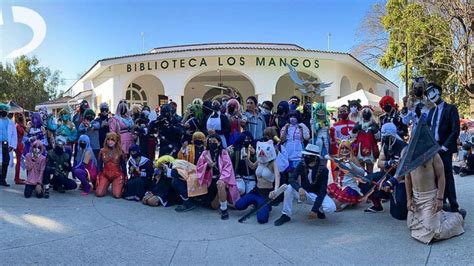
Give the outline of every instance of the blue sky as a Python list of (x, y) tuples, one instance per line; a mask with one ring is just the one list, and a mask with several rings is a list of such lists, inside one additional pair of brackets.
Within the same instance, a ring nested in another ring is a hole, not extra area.
[[(1, 5), (4, 23), (0, 28), (2, 59), (10, 52), (28, 42), (32, 35), (32, 31), (23, 25), (12, 22), (11, 6), (23, 6), (33, 9), (43, 17), (47, 26), (46, 38), (41, 45), (28, 55), (36, 55), (42, 64), (56, 70), (61, 70), (66, 83), (61, 89), (66, 89), (83, 73), (99, 59), (143, 52), (140, 32), (145, 32), (145, 51), (161, 46), (185, 44), (217, 42), (268, 42), (295, 43), (305, 48), (327, 50), (327, 34), (332, 33), (330, 50), (349, 52), (355, 43), (355, 34), (365, 14), (376, 1), (366, 0), (311, 0), (263, 0), (222, 1), (215, 0), (189, 1), (101, 0), (45, 0), (23, 1), (2, 0)], [(397, 84), (401, 84), (394, 73), (386, 73), (388, 77)]]

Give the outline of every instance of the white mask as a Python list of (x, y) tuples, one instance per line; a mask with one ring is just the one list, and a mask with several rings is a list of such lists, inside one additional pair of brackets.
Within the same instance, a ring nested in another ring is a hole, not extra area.
[(358, 110), (357, 106), (354, 106), (350, 107), (351, 114), (352, 113), (357, 113), (358, 111)]
[(439, 102), (437, 101), (441, 98), (439, 90), (436, 88), (430, 88), (432, 89), (428, 89), (427, 97), (430, 102), (434, 103)]

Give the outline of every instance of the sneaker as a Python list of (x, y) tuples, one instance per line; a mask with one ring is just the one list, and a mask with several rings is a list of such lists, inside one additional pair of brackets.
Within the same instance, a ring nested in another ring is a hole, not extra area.
[(222, 221), (223, 220), (228, 220), (229, 218), (229, 216), (228, 209), (224, 210), (219, 209), (220, 211)]
[(320, 211), (315, 212), (317, 213), (317, 217), (320, 219), (325, 219), (326, 217), (325, 213)]
[(0, 186), (9, 187), (11, 186), (5, 181), (0, 181)]
[(463, 219), (464, 221), (467, 214), (467, 211), (464, 209), (459, 209), (459, 211), (458, 212), (462, 215)]
[(384, 212), (384, 210), (382, 206), (377, 206), (379, 207), (373, 206), (371, 207), (370, 207), (365, 210), (364, 211), (364, 212), (369, 213), (377, 213)]
[(290, 217), (285, 214), (282, 214), (282, 216), (274, 222), (275, 227), (276, 226), (280, 226), (287, 222), (288, 222), (292, 219)]
[(183, 204), (176, 207), (175, 210), (177, 212), (185, 212), (190, 211), (196, 208), (198, 206), (189, 201), (191, 200), (187, 200), (186, 202), (185, 200)]
[(44, 191), (44, 193), (43, 198), (48, 199), (49, 199), (49, 188), (45, 188)]

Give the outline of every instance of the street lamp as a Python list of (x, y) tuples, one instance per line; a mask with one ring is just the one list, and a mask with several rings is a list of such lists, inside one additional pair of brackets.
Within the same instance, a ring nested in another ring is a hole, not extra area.
[(401, 45), (404, 49), (405, 55), (405, 95), (408, 96), (408, 48), (407, 43), (403, 42), (402, 41)]

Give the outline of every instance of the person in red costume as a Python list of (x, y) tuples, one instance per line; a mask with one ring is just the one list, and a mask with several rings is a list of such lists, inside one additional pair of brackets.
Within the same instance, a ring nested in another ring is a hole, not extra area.
[(20, 185), (24, 184), (25, 180), (21, 178), (20, 177), (20, 163), (23, 152), (24, 147), (23, 140), (23, 136), (24, 138), (26, 128), (23, 114), (21, 113), (15, 113), (15, 121), (17, 133), (17, 149), (15, 150), (16, 156), (15, 176), (14, 181), (15, 179), (15, 184)]
[(379, 102), (380, 107), (384, 110), (384, 115), (380, 116), (380, 127), (381, 127), (386, 123), (390, 123), (388, 122), (394, 123), (397, 129), (397, 133), (402, 139), (406, 136), (408, 135), (408, 130), (407, 126), (403, 123), (398, 111), (398, 106), (395, 102), (394, 98), (388, 95), (387, 95), (383, 97), (382, 98)]
[(330, 129), (331, 153), (331, 155), (336, 155), (338, 152), (338, 144), (343, 140), (349, 140), (351, 137), (351, 133), (356, 123), (349, 119), (349, 109), (347, 105), (342, 105), (338, 110), (338, 121), (334, 123)]

